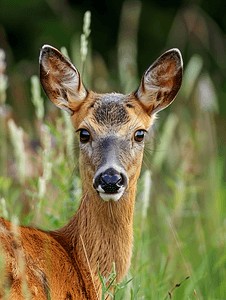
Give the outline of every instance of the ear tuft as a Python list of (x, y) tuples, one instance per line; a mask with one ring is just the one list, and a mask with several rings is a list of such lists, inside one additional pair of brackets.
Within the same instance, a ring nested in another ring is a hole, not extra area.
[(178, 49), (174, 48), (166, 52), (157, 59), (148, 69), (144, 74), (142, 80), (141, 85), (135, 93), (136, 96), (147, 111), (151, 114), (155, 113), (167, 107), (174, 99), (180, 88), (182, 81), (183, 63), (181, 54)]
[(44, 90), (49, 99), (57, 106), (63, 109), (72, 114), (73, 112), (87, 96), (87, 92), (81, 81), (80, 75), (78, 71), (70, 61), (59, 51), (53, 47), (48, 45), (44, 45), (41, 50), (39, 58), (40, 68), (40, 80)]

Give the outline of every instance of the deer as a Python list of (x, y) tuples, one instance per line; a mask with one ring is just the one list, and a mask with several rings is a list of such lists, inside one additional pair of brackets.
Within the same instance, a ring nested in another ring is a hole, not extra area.
[[(100, 299), (102, 289), (99, 274), (107, 277), (111, 271), (114, 262), (117, 276), (115, 281), (120, 282), (129, 270), (131, 262), (133, 242), (133, 215), (135, 202), (137, 181), (141, 170), (145, 140), (155, 121), (157, 113), (172, 103), (180, 88), (182, 81), (183, 63), (180, 51), (174, 48), (162, 54), (145, 72), (138, 88), (129, 94), (113, 93), (100, 94), (87, 89), (83, 83), (79, 72), (67, 57), (55, 48), (45, 44), (41, 50), (39, 59), (40, 67), (40, 81), (46, 95), (56, 106), (68, 112), (79, 140), (79, 166), (82, 183), (82, 198), (78, 210), (67, 225), (54, 231), (45, 231), (30, 227), (16, 226), (4, 219), (0, 218), (0, 248), (4, 263), (3, 280), (0, 284), (0, 298), (4, 296), (4, 289), (8, 289), (9, 299), (50, 299), (54, 300), (75, 299)], [(29, 297), (25, 297), (24, 281)]]

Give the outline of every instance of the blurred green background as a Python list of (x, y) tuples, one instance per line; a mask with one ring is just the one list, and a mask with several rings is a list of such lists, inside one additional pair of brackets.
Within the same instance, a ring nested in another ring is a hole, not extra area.
[[(57, 228), (65, 224), (78, 207), (81, 191), (77, 167), (77, 157), (71, 154), (72, 135), (73, 131), (66, 115), (59, 112), (39, 89), (37, 82), (31, 83), (31, 75), (38, 75), (38, 55), (43, 44), (49, 44), (59, 49), (64, 46), (75, 65), (81, 72), (80, 37), (83, 29), (83, 17), (86, 10), (91, 10), (91, 34), (89, 38), (89, 49), (83, 78), (86, 86), (98, 92), (131, 92), (138, 87), (143, 73), (155, 59), (168, 49), (176, 47), (181, 50), (184, 62), (184, 75), (182, 87), (174, 103), (161, 113), (153, 129), (153, 137), (148, 141), (144, 155), (144, 162), (138, 186), (136, 207), (134, 217), (134, 251), (131, 268), (127, 279), (133, 278), (126, 288), (117, 292), (116, 299), (170, 299), (170, 291), (175, 299), (226, 299), (226, 177), (225, 164), (226, 142), (226, 83), (226, 30), (225, 3), (221, 1), (105, 1), (68, 1), (38, 0), (32, 1), (0, 0), (0, 46), (6, 53), (6, 69), (0, 68), (8, 77), (8, 86), (6, 92), (6, 106), (2, 103), (0, 111), (1, 128), (0, 133), (1, 150), (0, 203), (1, 215), (12, 220), (15, 214), (23, 225), (33, 224), (47, 230)], [(8, 121), (11, 117), (23, 128), (24, 156), (19, 157), (15, 150), (19, 147), (14, 143), (20, 135), (13, 126), (14, 137), (8, 128)], [(31, 101), (35, 96), (40, 103), (43, 96), (45, 105), (45, 119), (37, 117), (37, 109)], [(26, 165), (26, 171), (21, 172), (20, 167)], [(76, 143), (72, 148), (78, 148)]]

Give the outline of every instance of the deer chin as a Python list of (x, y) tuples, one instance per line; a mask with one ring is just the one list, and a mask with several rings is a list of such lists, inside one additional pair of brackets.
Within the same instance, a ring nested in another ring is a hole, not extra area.
[(114, 201), (118, 201), (120, 199), (124, 192), (124, 189), (119, 189), (121, 190), (116, 193), (106, 193), (103, 191), (98, 191), (99, 196), (105, 201), (107, 202), (111, 200)]

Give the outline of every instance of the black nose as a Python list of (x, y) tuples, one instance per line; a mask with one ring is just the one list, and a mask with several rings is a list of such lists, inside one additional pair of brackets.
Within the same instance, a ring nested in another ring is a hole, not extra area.
[(118, 191), (121, 187), (126, 185), (126, 176), (123, 174), (118, 172), (114, 169), (112, 168), (110, 168), (108, 169), (95, 178), (94, 183), (94, 188), (96, 188), (99, 186), (103, 189), (105, 193), (117, 193)]

